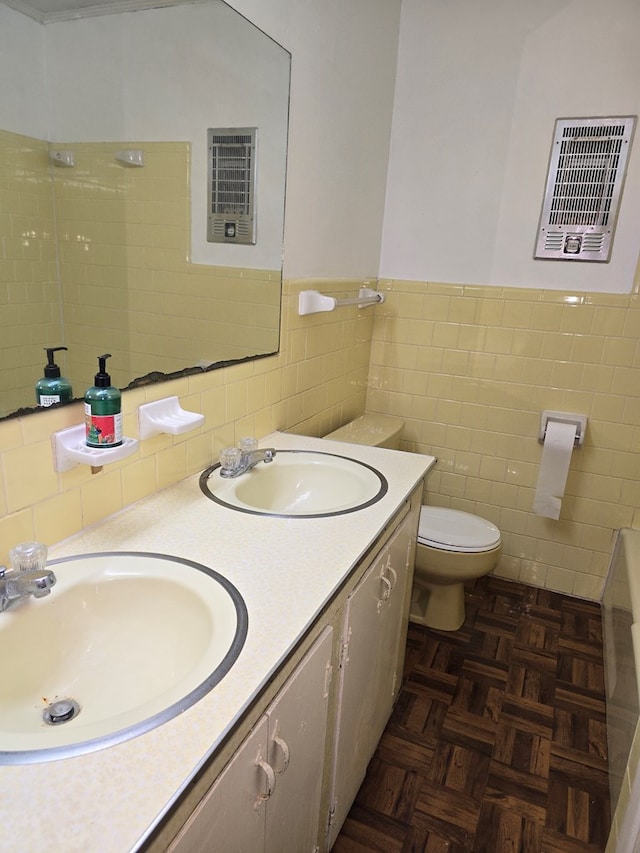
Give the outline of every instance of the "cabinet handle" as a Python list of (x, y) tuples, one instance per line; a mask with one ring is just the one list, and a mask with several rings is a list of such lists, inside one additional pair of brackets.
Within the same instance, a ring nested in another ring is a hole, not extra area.
[(397, 582), (397, 573), (389, 562), (385, 568), (385, 572), (391, 574), (391, 589), (393, 589)]
[(282, 738), (277, 735), (274, 735), (273, 742), (281, 751), (283, 760), (281, 769), (276, 769), (275, 772), (280, 775), (285, 772), (285, 771), (289, 765), (290, 757), (290, 751), (287, 743)]
[(381, 601), (384, 602), (388, 600), (391, 594), (393, 587), (389, 579), (384, 575), (386, 574), (381, 574), (380, 579), (383, 585), (382, 597)]
[(268, 800), (275, 790), (276, 780), (274, 770), (269, 763), (263, 760), (258, 760), (255, 765), (262, 770), (266, 777), (266, 790), (265, 794), (259, 794), (256, 805), (259, 805), (260, 801)]

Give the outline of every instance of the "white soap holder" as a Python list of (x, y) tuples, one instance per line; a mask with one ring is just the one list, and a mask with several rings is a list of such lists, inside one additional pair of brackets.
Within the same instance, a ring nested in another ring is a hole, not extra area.
[(95, 448), (86, 446), (86, 432), (84, 423), (53, 433), (52, 438), (52, 444), (54, 464), (54, 470), (60, 473), (71, 469), (78, 464), (86, 464), (98, 469), (104, 465), (119, 461), (134, 453), (138, 444), (137, 440), (125, 437), (122, 444), (115, 447)]
[(141, 405), (138, 410), (138, 434), (141, 441), (158, 434), (165, 433), (172, 435), (180, 435), (201, 426), (205, 420), (204, 415), (181, 409), (177, 395)]

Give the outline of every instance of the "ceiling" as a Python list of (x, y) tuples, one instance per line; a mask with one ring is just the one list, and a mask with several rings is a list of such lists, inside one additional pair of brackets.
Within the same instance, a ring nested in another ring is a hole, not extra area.
[(199, 0), (0, 0), (1, 3), (38, 21), (44, 23), (69, 19), (92, 15), (103, 15), (143, 9), (177, 5), (188, 3), (199, 2)]

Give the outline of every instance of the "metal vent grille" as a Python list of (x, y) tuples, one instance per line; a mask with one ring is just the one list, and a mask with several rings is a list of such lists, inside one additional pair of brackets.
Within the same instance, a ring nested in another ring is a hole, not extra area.
[(256, 244), (256, 207), (255, 203), (257, 128), (216, 128), (208, 130), (208, 144), (209, 160), (207, 241), (212, 242)]
[(557, 119), (556, 124), (534, 258), (589, 261), (605, 261), (609, 260), (636, 116), (623, 117), (574, 119)]

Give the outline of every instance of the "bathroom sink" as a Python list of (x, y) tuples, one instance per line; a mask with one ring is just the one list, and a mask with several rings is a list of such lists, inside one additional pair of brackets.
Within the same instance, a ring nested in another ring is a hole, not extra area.
[(241, 512), (289, 517), (320, 517), (340, 515), (362, 509), (375, 503), (383, 497), (388, 487), (386, 478), (374, 468), (357, 460), (331, 453), (308, 451), (278, 450), (273, 461), (259, 463), (249, 471), (235, 478), (224, 478), (219, 475), (219, 462), (205, 470), (200, 477), (200, 486), (205, 495), (217, 503)]
[(0, 615), (0, 764), (20, 764), (63, 758), (107, 747), (149, 731), (185, 710), (211, 690), (230, 669), (245, 643), (248, 623), (246, 607), (237, 589), (224, 577), (202, 565), (179, 557), (141, 552), (105, 552), (49, 561), (48, 566), (56, 573), (57, 583), (48, 597), (29, 600)]

